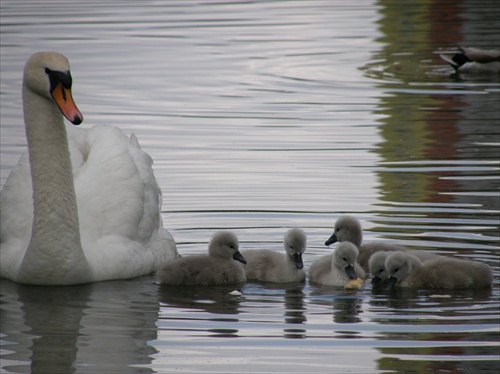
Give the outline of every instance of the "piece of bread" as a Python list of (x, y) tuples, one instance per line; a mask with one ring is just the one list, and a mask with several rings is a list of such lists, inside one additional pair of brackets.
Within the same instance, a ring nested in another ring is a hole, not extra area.
[(360, 278), (356, 278), (354, 279), (350, 279), (347, 283), (344, 288), (347, 289), (360, 289), (362, 288), (364, 284), (364, 280)]

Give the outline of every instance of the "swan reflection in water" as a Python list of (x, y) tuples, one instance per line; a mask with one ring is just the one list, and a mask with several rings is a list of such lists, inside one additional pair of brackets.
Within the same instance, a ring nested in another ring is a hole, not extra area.
[(152, 357), (158, 351), (148, 343), (158, 338), (156, 324), (159, 312), (156, 287), (148, 277), (142, 277), (133, 280), (104, 282), (79, 286), (55, 287), (36, 287), (19, 285), (3, 279), (0, 283), (2, 303), (1, 317), (3, 338), (5, 344), (2, 359), (2, 368), (15, 372), (54, 373), (55, 368), (61, 373), (72, 373), (80, 371), (87, 373), (117, 372), (124, 373), (154, 373), (150, 368)]

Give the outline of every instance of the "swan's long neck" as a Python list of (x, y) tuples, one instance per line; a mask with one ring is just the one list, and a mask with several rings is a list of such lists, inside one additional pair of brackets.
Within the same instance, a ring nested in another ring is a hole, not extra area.
[(28, 88), (23, 86), (24, 113), (28, 143), (33, 190), (34, 216), (31, 240), (21, 266), (19, 274), (26, 274), (26, 278), (31, 283), (36, 283), (37, 278), (47, 284), (51, 284), (51, 278), (56, 283), (61, 284), (61, 280), (68, 279), (68, 283), (83, 283), (89, 276), (89, 266), (81, 245), (78, 214), (72, 169), (66, 131), (62, 115), (54, 102), (33, 92)]

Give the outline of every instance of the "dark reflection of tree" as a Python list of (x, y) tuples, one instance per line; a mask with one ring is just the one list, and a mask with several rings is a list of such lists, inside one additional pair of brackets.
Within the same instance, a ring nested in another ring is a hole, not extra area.
[[(414, 217), (417, 209), (420, 216), (438, 219), (471, 219), (471, 212), (475, 214), (474, 219), (488, 219), (499, 209), (497, 169), (487, 167), (484, 163), (498, 159), (500, 96), (496, 90), (489, 90), (487, 86), (497, 87), (500, 75), (464, 77), (464, 87), (457, 86), (457, 80), (449, 75), (452, 70), (441, 61), (436, 51), (466, 45), (484, 48), (498, 48), (500, 40), (498, 34), (500, 10), (497, 0), (483, 0), (480, 7), (472, 0), (452, 1), (430, 1), (409, 3), (380, 0), (379, 40), (381, 48), (373, 54), (373, 59), (360, 68), (369, 77), (377, 79), (384, 93), (375, 114), (379, 115), (381, 140), (373, 151), (380, 157), (377, 173), (380, 189), (381, 208), (379, 214), (385, 224), (383, 237), (401, 239), (396, 230), (387, 226), (388, 221), (405, 214)], [(415, 234), (421, 234), (423, 229), (408, 224), (403, 230), (407, 240), (421, 240)], [(485, 236), (498, 237), (498, 223), (488, 226), (482, 225), (481, 230)], [(453, 207), (453, 203), (472, 207), (458, 212), (438, 208)], [(444, 241), (451, 241), (441, 231), (437, 236)]]
[[(458, 88), (456, 79), (449, 76), (450, 70), (434, 52), (440, 49), (451, 49), (459, 45), (469, 45), (484, 48), (498, 48), (498, 22), (500, 11), (497, 0), (481, 0), (481, 6), (471, 0), (449, 1), (399, 2), (380, 0), (380, 49), (362, 69), (366, 76), (378, 79), (383, 94), (376, 112), (380, 119), (379, 127), (381, 140), (373, 151), (380, 159), (377, 172), (380, 194), (379, 229), (386, 238), (401, 238), (400, 230), (406, 240), (423, 240), (422, 234), (435, 239), (457, 243), (456, 227), (470, 221), (468, 237), (478, 237), (478, 227), (484, 236), (497, 237), (499, 226), (497, 212), (499, 208), (497, 170), (487, 167), (486, 162), (498, 162), (498, 153), (500, 109), (498, 93), (484, 89), (489, 85), (498, 85), (499, 76), (485, 77)], [(498, 350), (498, 332), (490, 330), (497, 322), (498, 310), (491, 304), (491, 290), (453, 291), (388, 290), (373, 288), (368, 307), (373, 315), (371, 321), (380, 325), (377, 370), (383, 372), (428, 373), (499, 373)], [(492, 245), (491, 258), (497, 255), (497, 249)], [(490, 245), (482, 239), (477, 244)], [(470, 248), (466, 254), (477, 255)], [(398, 227), (390, 228), (392, 220)], [(489, 326), (475, 329), (482, 324)]]
[[(384, 356), (377, 360), (379, 370), (404, 370), (410, 372), (468, 372), (467, 367), (472, 368), (474, 373), (498, 372), (499, 362), (495, 360), (464, 360), (465, 357), (497, 357), (499, 347), (484, 345), (475, 346), (469, 342), (497, 341), (498, 337), (497, 333), (480, 329), (474, 330), (474, 325), (491, 324), (496, 306), (487, 307), (491, 299), (491, 290), (419, 290), (409, 289), (383, 290), (373, 290), (369, 304), (371, 309), (380, 311), (372, 321), (391, 328), (381, 334), (378, 340), (390, 342), (389, 346), (377, 348)], [(477, 309), (481, 304), (482, 317), (467, 311)], [(470, 326), (451, 330), (447, 325)], [(428, 360), (432, 357), (444, 356), (447, 360)], [(405, 356), (423, 357), (420, 359), (404, 360)], [(418, 342), (417, 346), (404, 343), (409, 341)], [(420, 330), (417, 326), (423, 326)], [(463, 341), (463, 344), (455, 344)]]
[[(104, 373), (109, 372), (132, 373), (154, 373), (148, 366), (152, 364), (152, 355), (158, 352), (148, 342), (157, 338), (156, 322), (158, 315), (159, 305), (150, 278), (142, 278), (137, 280), (105, 282), (87, 285), (62, 287), (47, 287), (19, 285), (2, 279), (1, 284), (2, 309), (1, 314), (1, 326), (5, 341), (15, 341), (16, 345), (10, 345), (8, 359), (15, 363), (7, 369), (17, 372), (46, 373)], [(12, 299), (18, 294), (17, 300)]]

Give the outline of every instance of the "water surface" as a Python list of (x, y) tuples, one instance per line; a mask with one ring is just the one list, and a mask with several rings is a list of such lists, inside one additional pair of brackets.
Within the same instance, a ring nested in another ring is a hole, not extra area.
[(370, 285), (357, 292), (310, 285), (247, 284), (206, 289), (157, 287), (153, 276), (74, 287), (28, 287), (1, 280), (2, 371), (20, 373), (313, 372), (366, 373), (381, 372), (496, 373), (499, 369), (500, 200), (499, 196), (500, 76), (450, 76), (451, 70), (437, 55), (460, 45), (500, 49), (500, 8), (495, 0), (401, 3), (391, 1), (141, 2), (79, 2), (1, 1), (1, 73), (1, 186), (26, 147), (20, 97), (23, 63), (36, 50), (57, 50), (71, 59), (74, 97), (86, 120), (81, 126), (108, 124), (137, 135), (143, 148), (153, 156), (155, 173), (164, 195), (162, 216), (183, 254), (203, 253), (214, 230), (231, 229), (239, 236), (241, 249), (266, 248), (281, 250), (284, 232), (291, 227), (302, 227), (308, 235), (308, 248), (304, 260), (306, 268), (318, 257), (332, 250), (323, 245), (340, 213), (354, 214), (362, 221), (366, 241), (386, 240), (438, 253), (484, 261), (494, 269), (494, 288), (483, 292), (445, 291), (375, 292)]

